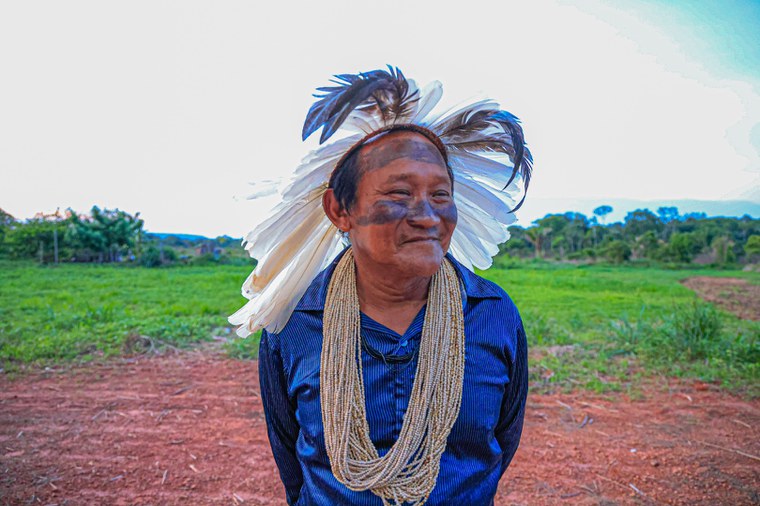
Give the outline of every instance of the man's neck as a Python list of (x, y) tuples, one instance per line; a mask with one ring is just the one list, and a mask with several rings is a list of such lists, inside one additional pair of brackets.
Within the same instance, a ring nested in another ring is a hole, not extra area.
[(390, 276), (386, 269), (374, 269), (363, 266), (357, 262), (357, 289), (361, 311), (371, 318), (400, 334), (404, 333), (427, 300), (431, 277), (408, 277)]

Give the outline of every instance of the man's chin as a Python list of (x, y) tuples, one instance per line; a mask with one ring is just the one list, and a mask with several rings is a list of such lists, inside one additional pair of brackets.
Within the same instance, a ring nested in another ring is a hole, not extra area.
[(419, 276), (431, 276), (436, 273), (439, 269), (445, 253), (442, 249), (440, 242), (434, 242), (423, 241), (415, 243), (411, 243), (404, 253), (403, 258), (403, 263), (406, 271)]

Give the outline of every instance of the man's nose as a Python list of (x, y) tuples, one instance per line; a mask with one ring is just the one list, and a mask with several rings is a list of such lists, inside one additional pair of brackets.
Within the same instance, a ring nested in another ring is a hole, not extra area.
[(407, 219), (409, 223), (418, 226), (428, 228), (436, 226), (442, 221), (440, 217), (427, 199), (419, 199), (409, 211), (407, 215)]

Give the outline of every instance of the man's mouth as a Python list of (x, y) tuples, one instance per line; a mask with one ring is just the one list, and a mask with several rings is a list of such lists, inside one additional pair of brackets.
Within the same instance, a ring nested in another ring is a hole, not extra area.
[(425, 236), (427, 237), (418, 237), (410, 238), (404, 241), (406, 243), (410, 243), (429, 242), (437, 242), (440, 240), (436, 237), (429, 237)]

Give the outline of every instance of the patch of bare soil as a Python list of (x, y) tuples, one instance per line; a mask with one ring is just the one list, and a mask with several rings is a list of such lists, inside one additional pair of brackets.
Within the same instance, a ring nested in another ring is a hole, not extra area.
[(711, 302), (726, 310), (735, 314), (741, 318), (756, 321), (760, 320), (760, 285), (750, 284), (746, 279), (710, 277), (692, 277), (681, 282), (707, 301)]
[[(97, 365), (25, 374), (15, 380), (0, 376), (0, 503), (10, 505), (36, 504), (55, 505), (285, 505), (284, 494), (269, 447), (259, 394), (256, 362), (239, 361), (197, 352), (158, 357), (123, 359)], [(651, 389), (642, 400), (603, 397), (587, 394), (531, 395), (521, 447), (500, 485), (496, 505), (605, 504), (739, 505), (760, 503), (760, 401), (741, 400), (703, 385), (672, 384)]]

